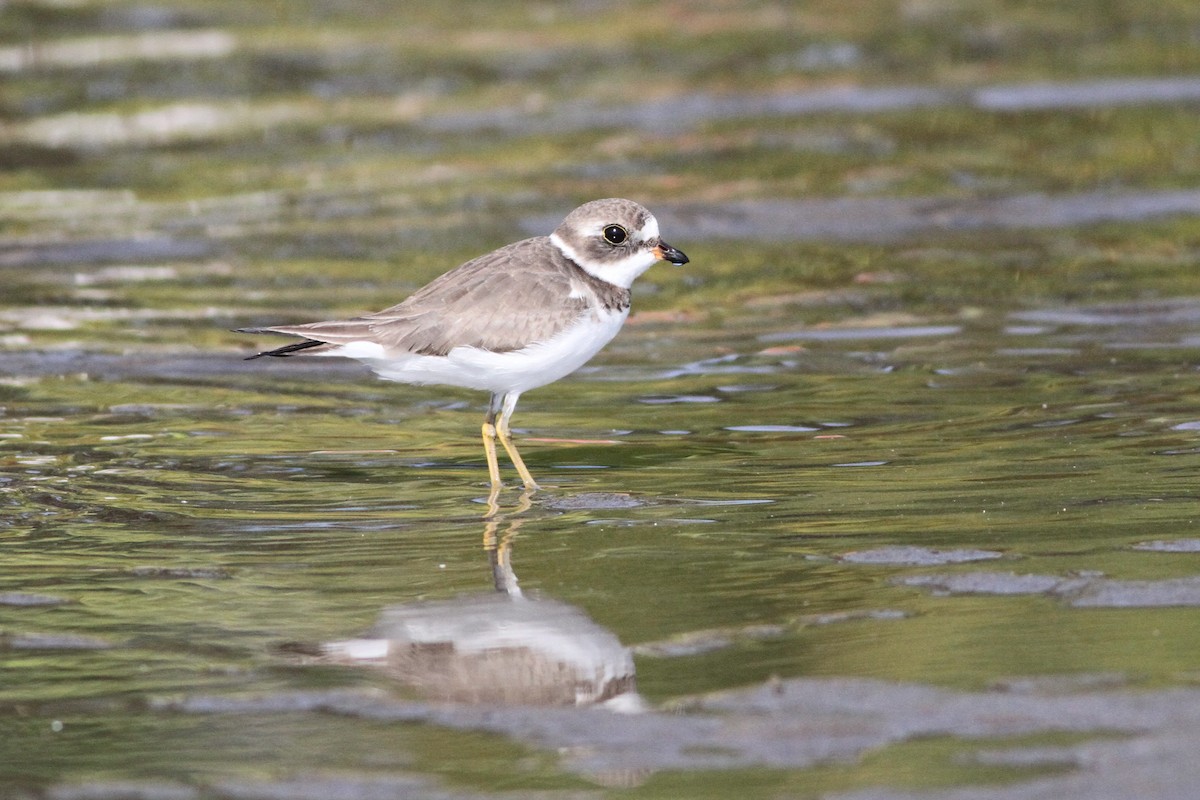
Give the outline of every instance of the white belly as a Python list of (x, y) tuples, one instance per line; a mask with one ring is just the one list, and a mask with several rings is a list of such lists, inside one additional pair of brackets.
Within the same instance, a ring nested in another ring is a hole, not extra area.
[(444, 356), (406, 354), (398, 358), (388, 358), (379, 345), (367, 342), (354, 342), (321, 354), (354, 358), (368, 364), (382, 379), (413, 384), (439, 384), (484, 390), (495, 393), (522, 392), (556, 381), (579, 368), (616, 336), (628, 314), (627, 310), (586, 315), (577, 323), (550, 340), (533, 344), (519, 350), (499, 353), (472, 347), (457, 347)]

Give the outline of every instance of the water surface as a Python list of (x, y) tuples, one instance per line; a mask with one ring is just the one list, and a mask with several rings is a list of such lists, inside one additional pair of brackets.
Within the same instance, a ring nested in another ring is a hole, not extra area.
[[(1195, 362), (1200, 335), (1194, 109), (1195, 9), (1185, 3), (1097, 29), (1043, 8), (1019, 26), (999, 7), (926, 18), (921, 11), (761, 8), (625, 9), (602, 27), (514, 4), (507, 15), (417, 7), (403, 25), (377, 25), (386, 3), (304, 4), (290, 11), (208, 2), (161, 9), (132, 4), (12, 5), (0, 28), (5, 152), (0, 181), (0, 501), (6, 569), (0, 572), (0, 795), (20, 797), (844, 797), (949, 797), (969, 787), (983, 797), (1188, 797), (1195, 784), (1200, 423)], [(635, 286), (634, 315), (615, 343), (574, 377), (524, 395), (513, 425), (541, 492), (523, 496), (513, 471), (492, 515), (478, 431), (486, 398), (467, 391), (387, 385), (352, 363), (242, 361), (259, 344), (228, 329), (381, 309), (463, 259), (551, 226), (580, 200), (630, 194), (659, 212), (665, 236), (693, 258), (684, 270), (659, 265)]]

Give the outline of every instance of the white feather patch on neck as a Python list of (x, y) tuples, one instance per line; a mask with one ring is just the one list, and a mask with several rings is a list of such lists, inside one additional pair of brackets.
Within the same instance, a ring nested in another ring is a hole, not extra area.
[(601, 264), (583, 258), (555, 233), (549, 237), (551, 241), (565, 257), (569, 259), (593, 276), (608, 283), (627, 289), (631, 287), (633, 281), (643, 273), (658, 260), (650, 250), (639, 250), (620, 260)]

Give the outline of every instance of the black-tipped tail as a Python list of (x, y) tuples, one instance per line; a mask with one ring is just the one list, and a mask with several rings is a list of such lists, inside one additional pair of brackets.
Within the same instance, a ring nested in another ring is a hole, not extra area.
[[(261, 352), (248, 356), (243, 360), (251, 360), (266, 356), (273, 357), (286, 357), (305, 350), (327, 344), (328, 343), (316, 340), (307, 339), (292, 343), (275, 349)], [(269, 329), (257, 328), (248, 328), (244, 329), (235, 329), (234, 332), (255, 334), (266, 333), (278, 333)]]

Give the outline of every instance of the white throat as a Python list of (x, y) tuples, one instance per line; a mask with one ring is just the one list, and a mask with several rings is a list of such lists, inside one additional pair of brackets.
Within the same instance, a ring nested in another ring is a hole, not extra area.
[(550, 240), (564, 256), (578, 265), (591, 275), (603, 281), (627, 289), (631, 287), (634, 280), (642, 274), (659, 259), (650, 250), (639, 250), (620, 260), (601, 264), (589, 260), (582, 257), (555, 233), (550, 236)]

